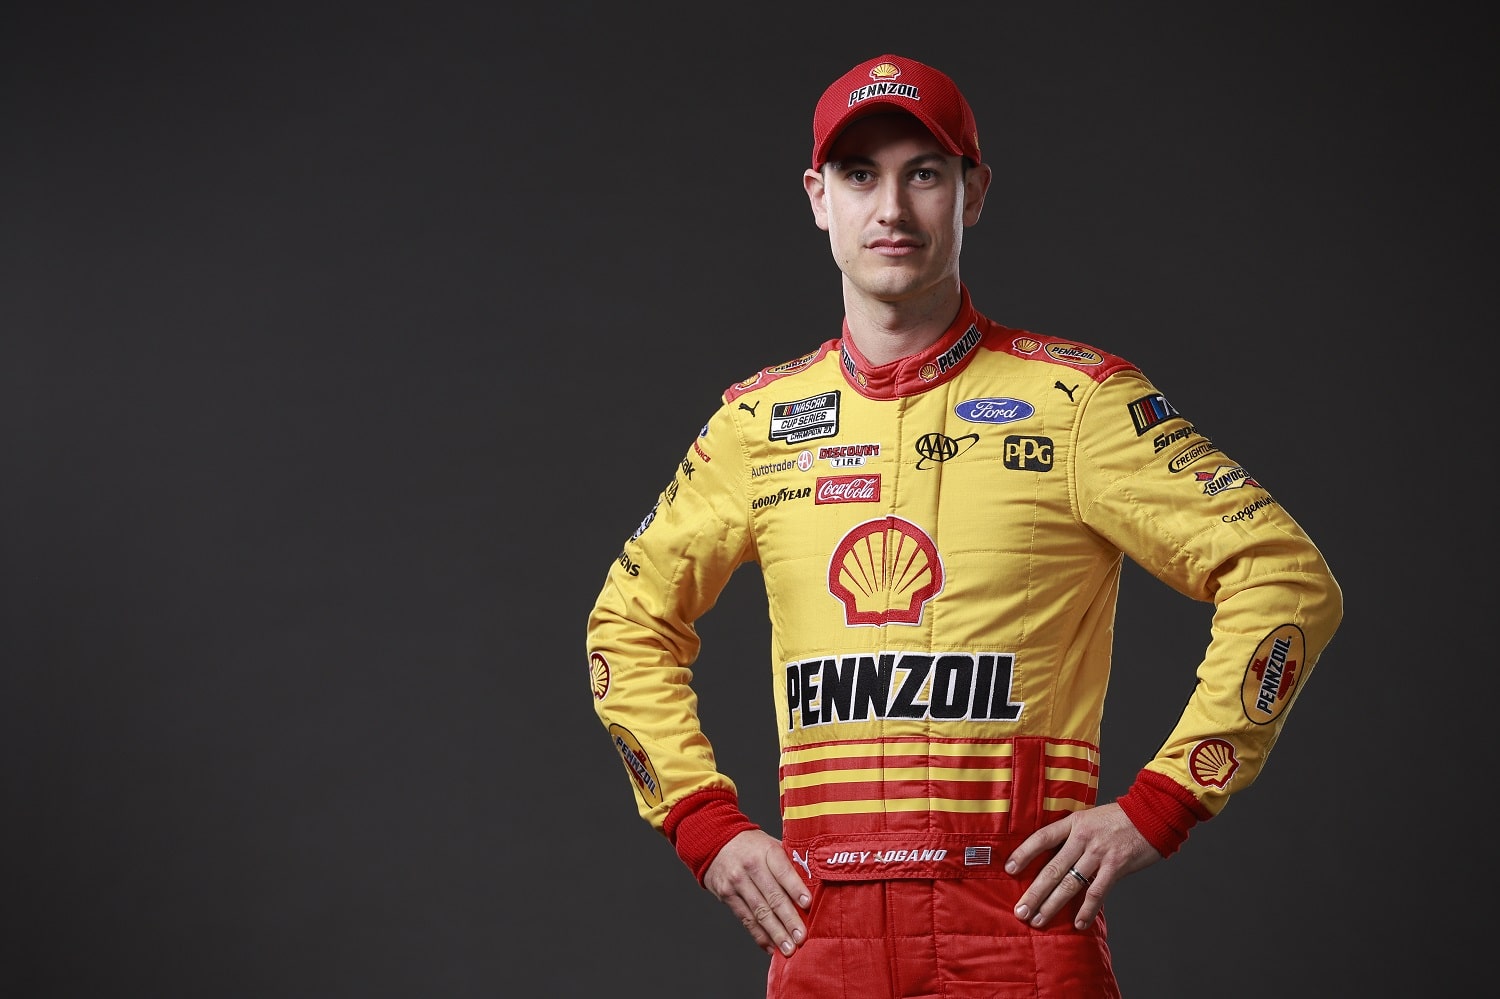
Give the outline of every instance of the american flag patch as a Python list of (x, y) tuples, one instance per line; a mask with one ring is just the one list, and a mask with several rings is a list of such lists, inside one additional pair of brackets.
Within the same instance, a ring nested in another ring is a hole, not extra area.
[(991, 846), (970, 846), (964, 848), (964, 866), (977, 866), (991, 864)]

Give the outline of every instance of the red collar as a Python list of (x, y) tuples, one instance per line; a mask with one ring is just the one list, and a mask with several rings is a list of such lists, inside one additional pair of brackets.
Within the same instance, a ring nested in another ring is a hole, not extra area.
[(940, 338), (921, 352), (880, 365), (873, 365), (859, 353), (850, 336), (846, 317), (843, 326), (843, 336), (839, 342), (842, 368), (846, 380), (859, 394), (876, 399), (898, 398), (923, 392), (952, 378), (963, 368), (976, 350), (983, 335), (984, 320), (972, 306), (967, 288), (961, 285), (961, 304), (955, 319)]

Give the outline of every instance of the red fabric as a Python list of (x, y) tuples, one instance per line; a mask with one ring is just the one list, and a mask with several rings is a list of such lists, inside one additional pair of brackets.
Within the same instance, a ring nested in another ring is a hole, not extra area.
[(741, 832), (761, 828), (739, 810), (736, 796), (732, 792), (712, 788), (689, 796), (672, 808), (663, 825), (663, 831), (680, 857), (701, 884), (706, 871), (725, 844)]
[(899, 55), (888, 54), (860, 63), (830, 85), (816, 105), (813, 121), (814, 144), (811, 167), (821, 169), (837, 137), (850, 122), (873, 113), (893, 110), (906, 111), (920, 120), (947, 151), (978, 163), (981, 159), (976, 122), (972, 109), (952, 79), (939, 70)]
[(1212, 815), (1191, 793), (1169, 778), (1153, 771), (1142, 769), (1130, 789), (1116, 800), (1128, 817), (1141, 833), (1164, 858), (1176, 852), (1188, 837), (1190, 829), (1199, 821), (1209, 819)]
[(1102, 915), (1084, 932), (1072, 925), (1078, 902), (1072, 902), (1042, 930), (1018, 921), (1012, 910), (1026, 886), (1045, 860), (1041, 858), (1018, 878), (820, 882), (814, 885), (812, 905), (803, 915), (808, 931), (807, 941), (789, 958), (777, 952), (771, 959), (767, 979), (766, 999), (996, 999), (1021, 996), (1037, 999), (1120, 999)]

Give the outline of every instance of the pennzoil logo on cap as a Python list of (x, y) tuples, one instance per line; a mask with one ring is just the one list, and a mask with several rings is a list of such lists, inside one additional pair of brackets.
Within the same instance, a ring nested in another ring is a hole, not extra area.
[(874, 83), (851, 91), (848, 97), (848, 107), (852, 107), (864, 101), (875, 97), (888, 96), (904, 97), (914, 101), (920, 101), (919, 88), (913, 85), (894, 82), (901, 74), (900, 68), (889, 62), (882, 62), (871, 69), (868, 74)]

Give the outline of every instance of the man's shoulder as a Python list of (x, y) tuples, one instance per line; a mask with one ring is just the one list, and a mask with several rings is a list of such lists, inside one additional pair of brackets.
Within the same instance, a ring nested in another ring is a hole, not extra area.
[(810, 351), (791, 359), (762, 368), (750, 376), (732, 384), (723, 392), (723, 402), (730, 403), (742, 396), (768, 387), (807, 371), (830, 354), (836, 352), (838, 340), (829, 340)]
[(1127, 359), (1079, 340), (1040, 333), (1021, 328), (1011, 327), (985, 319), (987, 328), (981, 345), (996, 354), (1052, 365), (1059, 365), (1080, 371), (1096, 381), (1103, 381), (1111, 375), (1121, 371), (1137, 370), (1136, 365)]

